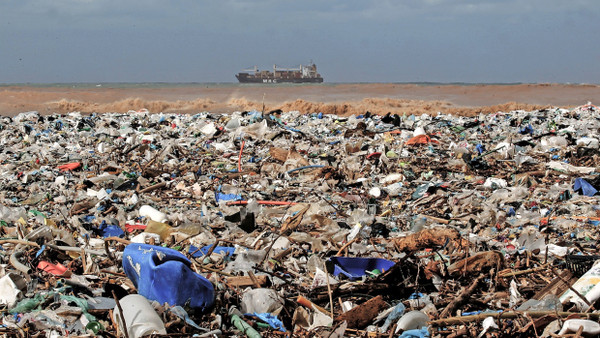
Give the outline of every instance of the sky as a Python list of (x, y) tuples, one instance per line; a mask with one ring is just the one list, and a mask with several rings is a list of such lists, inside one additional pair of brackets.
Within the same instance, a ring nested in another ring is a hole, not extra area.
[(235, 73), (255, 65), (262, 69), (271, 69), (273, 64), (291, 67), (314, 61), (326, 82), (458, 82), (481, 83), (600, 83), (600, 0), (400, 0), (222, 0), (214, 1), (192, 0), (0, 0), (0, 83), (141, 82), (236, 82)]

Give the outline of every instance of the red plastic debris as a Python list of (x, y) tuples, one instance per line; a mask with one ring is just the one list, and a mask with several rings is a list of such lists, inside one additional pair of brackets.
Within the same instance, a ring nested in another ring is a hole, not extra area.
[(125, 224), (126, 231), (128, 232), (132, 232), (135, 230), (145, 230), (147, 226), (143, 224)]
[(69, 276), (71, 273), (66, 267), (59, 263), (55, 264), (50, 263), (46, 261), (40, 261), (36, 267), (46, 272), (56, 276)]
[(74, 163), (70, 163), (58, 166), (58, 169), (63, 171), (67, 171), (74, 170), (80, 167), (81, 165), (81, 163), (77, 162), (72, 162)]
[(367, 157), (367, 159), (375, 158), (379, 158), (382, 154), (381, 152), (374, 152), (370, 154)]

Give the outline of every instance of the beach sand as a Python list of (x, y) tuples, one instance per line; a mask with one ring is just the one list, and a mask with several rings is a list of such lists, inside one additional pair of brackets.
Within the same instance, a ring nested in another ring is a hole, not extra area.
[(425, 85), (403, 84), (337, 84), (265, 86), (259, 85), (207, 85), (195, 84), (178, 86), (173, 85), (140, 87), (129, 86), (124, 88), (51, 86), (0, 86), (0, 115), (10, 115), (35, 110), (41, 113), (65, 113), (75, 111), (90, 113), (116, 112), (125, 113), (131, 110), (147, 109), (152, 113), (166, 112), (173, 113), (196, 113), (204, 111), (224, 113), (240, 110), (266, 110), (281, 109), (285, 111), (297, 110), (306, 113), (321, 112), (342, 115), (361, 114), (367, 111), (378, 114), (393, 113), (420, 114), (424, 113), (433, 114), (439, 112), (469, 115), (485, 112), (508, 111), (518, 109), (529, 110), (554, 107), (573, 107), (591, 102), (597, 104), (600, 100), (600, 85), (536, 84), (496, 85)]

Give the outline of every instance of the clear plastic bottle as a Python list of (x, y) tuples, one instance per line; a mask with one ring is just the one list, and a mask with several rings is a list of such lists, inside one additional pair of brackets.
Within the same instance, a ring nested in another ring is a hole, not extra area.
[(202, 230), (202, 225), (198, 223), (185, 223), (177, 227), (173, 228), (172, 227), (173, 231), (179, 232), (192, 236), (199, 234)]
[(154, 233), (159, 235), (162, 241), (165, 241), (170, 235), (173, 230), (173, 227), (165, 223), (157, 222), (150, 220), (145, 230), (145, 232)]

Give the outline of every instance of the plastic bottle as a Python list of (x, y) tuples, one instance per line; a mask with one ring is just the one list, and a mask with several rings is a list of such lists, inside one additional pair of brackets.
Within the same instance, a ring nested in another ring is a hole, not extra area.
[(171, 229), (174, 231), (180, 232), (188, 235), (193, 236), (199, 234), (202, 230), (202, 225), (198, 223), (185, 223), (181, 225)]
[[(119, 302), (123, 311), (123, 315), (127, 329), (128, 334), (130, 338), (136, 338), (156, 333), (159, 334), (166, 334), (166, 330), (163, 322), (150, 303), (145, 297), (137, 294), (132, 294), (122, 298)], [(120, 314), (119, 307), (116, 305), (113, 311), (114, 315), (113, 316), (115, 321), (122, 331), (123, 329), (123, 325)]]
[(96, 334), (100, 331), (105, 330), (104, 326), (100, 323), (96, 321), (92, 321), (88, 323), (85, 328), (88, 330), (90, 330), (95, 334)]
[(163, 223), (167, 221), (167, 215), (164, 213), (148, 205), (144, 205), (140, 207), (139, 211), (139, 215), (142, 217), (146, 217), (156, 222), (160, 222)]
[(234, 307), (230, 308), (230, 314), (231, 322), (237, 329), (241, 331), (250, 338), (262, 338), (261, 334), (259, 333), (241, 318), (240, 316), (244, 316), (241, 312)]
[(8, 305), (8, 307), (13, 307), (18, 300), (22, 298), (23, 292), (25, 292), (27, 288), (27, 283), (24, 278), (17, 274), (13, 273), (8, 273), (0, 279), (0, 304), (4, 305)]
[(591, 320), (583, 319), (570, 319), (565, 321), (561, 330), (558, 334), (559, 336), (563, 336), (569, 333), (576, 333), (582, 326), (583, 328), (582, 334), (586, 336), (596, 336), (600, 335), (600, 324)]
[(150, 220), (145, 230), (145, 232), (158, 234), (160, 236), (161, 240), (161, 241), (165, 241), (170, 235), (174, 228), (165, 223), (158, 222), (151, 220)]
[[(597, 260), (591, 268), (571, 286), (580, 293), (589, 303), (593, 304), (600, 296), (600, 260)], [(559, 298), (562, 304), (569, 302), (575, 303), (581, 311), (585, 311), (589, 309), (589, 305), (580, 297), (568, 288)]]

